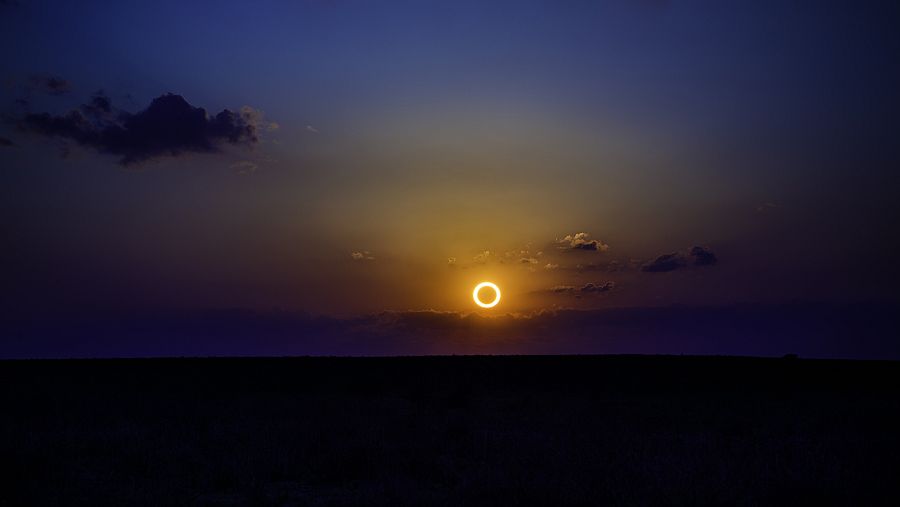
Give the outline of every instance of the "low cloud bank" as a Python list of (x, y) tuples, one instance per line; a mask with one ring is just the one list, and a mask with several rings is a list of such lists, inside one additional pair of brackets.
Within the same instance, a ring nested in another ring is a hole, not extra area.
[(637, 308), (541, 311), (524, 315), (485, 316), (475, 313), (424, 311), (388, 312), (351, 318), (324, 317), (292, 312), (256, 312), (237, 310), (53, 316), (9, 317), (0, 342), (0, 358), (58, 357), (358, 355), (501, 354), (705, 354), (776, 356), (792, 353), (805, 357), (900, 359), (900, 344), (892, 338), (897, 334), (895, 317), (900, 308), (892, 304), (848, 304), (812, 304)]

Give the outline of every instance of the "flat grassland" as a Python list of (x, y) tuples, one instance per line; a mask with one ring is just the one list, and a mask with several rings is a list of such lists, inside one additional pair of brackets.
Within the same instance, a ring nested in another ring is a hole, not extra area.
[(724, 504), (735, 505), (900, 504), (900, 362), (669, 356), (463, 356), (386, 358), (247, 358), (0, 361), (0, 505), (543, 505)]

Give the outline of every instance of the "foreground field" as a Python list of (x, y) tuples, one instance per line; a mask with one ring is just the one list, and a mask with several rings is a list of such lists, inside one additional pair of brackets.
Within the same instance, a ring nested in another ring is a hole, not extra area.
[(0, 456), (7, 471), (0, 477), (0, 505), (228, 505), (232, 504), (295, 505), (739, 504), (896, 504), (900, 499), (900, 363), (707, 357), (595, 356), (83, 360), (79, 361), (0, 361)]

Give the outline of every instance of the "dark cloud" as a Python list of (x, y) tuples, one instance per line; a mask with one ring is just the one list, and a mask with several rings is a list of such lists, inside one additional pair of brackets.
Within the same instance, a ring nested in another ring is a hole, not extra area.
[(115, 112), (110, 98), (101, 90), (93, 95), (90, 101), (82, 106), (82, 110), (91, 117), (96, 118), (103, 118), (110, 117)]
[(694, 264), (698, 266), (710, 266), (717, 263), (717, 258), (715, 254), (708, 249), (700, 246), (695, 246), (691, 249), (690, 254), (694, 259)]
[(608, 292), (615, 287), (615, 283), (611, 281), (606, 282), (601, 284), (587, 283), (579, 288), (579, 287), (568, 285), (562, 285), (554, 286), (546, 291), (559, 294), (572, 294), (577, 295)]
[(685, 260), (680, 254), (676, 253), (662, 254), (652, 261), (646, 263), (641, 267), (641, 271), (648, 272), (666, 272), (675, 270), (685, 266)]
[(602, 243), (602, 241), (594, 239), (589, 239), (590, 234), (583, 232), (579, 232), (574, 234), (568, 235), (563, 238), (556, 241), (558, 248), (565, 250), (577, 250), (603, 252), (609, 250), (609, 245)]
[(9, 139), (2, 137), (0, 137), (0, 147), (15, 147), (16, 145), (14, 142)]
[(98, 93), (86, 104), (63, 115), (52, 115), (48, 113), (29, 113), (20, 119), (18, 125), (23, 130), (49, 137), (62, 138), (102, 153), (119, 156), (122, 166), (156, 158), (194, 152), (201, 153), (217, 152), (223, 144), (252, 146), (259, 142), (258, 134), (262, 120), (259, 112), (247, 107), (236, 113), (226, 109), (210, 117), (204, 108), (191, 106), (182, 96), (169, 93), (158, 97), (143, 111), (132, 113), (116, 109), (104, 94)]
[(687, 254), (680, 252), (676, 252), (660, 255), (655, 259), (642, 265), (640, 271), (654, 273), (674, 271), (688, 266), (688, 258), (693, 257), (693, 266), (711, 266), (716, 264), (718, 260), (715, 254), (707, 248), (699, 246), (694, 246)]
[(611, 281), (608, 281), (602, 284), (596, 285), (592, 283), (588, 283), (583, 286), (579, 290), (583, 293), (598, 293), (607, 292), (611, 290), (615, 287), (615, 283)]
[(72, 88), (71, 82), (60, 77), (49, 75), (31, 75), (28, 81), (28, 89), (39, 91), (52, 95), (62, 95), (68, 93)]

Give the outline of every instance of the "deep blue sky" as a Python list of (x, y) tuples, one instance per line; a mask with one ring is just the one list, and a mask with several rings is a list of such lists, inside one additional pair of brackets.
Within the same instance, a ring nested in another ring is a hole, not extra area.
[[(900, 8), (896, 2), (684, 2), (680, 1), (520, 2), (45, 2), (0, 2), (0, 42), (6, 50), (0, 68), (2, 186), (0, 224), (8, 241), (6, 312), (28, 322), (118, 319), (147, 322), (146, 312), (269, 311), (273, 308), (352, 319), (381, 311), (472, 312), (471, 286), (485, 278), (504, 287), (503, 305), (488, 315), (579, 309), (685, 307), (719, 308), (708, 317), (720, 325), (720, 309), (743, 305), (850, 305), (856, 323), (867, 304), (881, 311), (898, 303), (896, 256), (900, 150)], [(8, 356), (164, 352), (138, 336), (112, 346), (62, 346), (21, 322), (7, 331)], [(704, 345), (700, 352), (784, 352), (778, 338), (759, 337), (769, 348)], [(822, 355), (877, 356), (877, 345), (860, 352), (849, 337)], [(604, 351), (602, 341), (590, 346), (561, 341), (557, 351)], [(678, 340), (662, 348), (644, 340), (634, 352), (679, 351)], [(676, 320), (654, 332), (683, 335)], [(760, 319), (784, 320), (783, 313), (764, 311)], [(226, 109), (236, 113), (214, 123), (216, 113)], [(213, 343), (196, 349), (217, 353)], [(444, 341), (435, 350), (455, 350)]]

